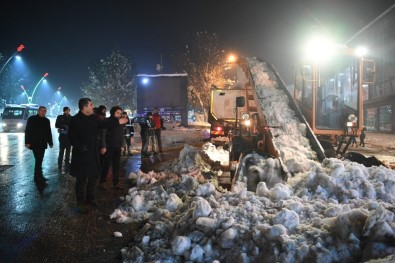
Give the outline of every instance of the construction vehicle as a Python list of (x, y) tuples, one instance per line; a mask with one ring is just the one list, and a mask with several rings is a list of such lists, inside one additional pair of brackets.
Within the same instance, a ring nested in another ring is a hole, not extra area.
[[(307, 163), (311, 161), (321, 161), (327, 157), (325, 151), (315, 133), (324, 124), (312, 121), (315, 115), (307, 114), (308, 118), (305, 117), (306, 111), (301, 111), (303, 100), (297, 101), (289, 91), (273, 65), (255, 58), (239, 58), (237, 62), (233, 65), (235, 74), (235, 84), (232, 89), (238, 91), (226, 90), (212, 90), (212, 101), (210, 107), (210, 111), (213, 118), (211, 136), (215, 137), (216, 135), (227, 136), (228, 140), (227, 145), (229, 152), (229, 172), (232, 186), (243, 177), (247, 180), (256, 180), (263, 175), (250, 175), (261, 172), (254, 168), (257, 159), (270, 160), (269, 164), (277, 168), (278, 174), (274, 176), (283, 181), (287, 181), (288, 177), (296, 173), (308, 171), (308, 167), (297, 167), (296, 163)], [(362, 100), (358, 98), (352, 98), (352, 95), (362, 96), (361, 93), (353, 93), (349, 96), (344, 96), (344, 92), (350, 92), (350, 90), (344, 90), (339, 93), (347, 111), (349, 120), (352, 124), (348, 126), (342, 126), (340, 121), (336, 126), (324, 128), (322, 134), (326, 131), (331, 136), (335, 131), (346, 137), (353, 127), (359, 127), (363, 125), (352, 115), (363, 116), (358, 110), (362, 108)], [(305, 146), (306, 152), (289, 153), (290, 149), (288, 143), (304, 144), (304, 140), (309, 142)], [(230, 112), (234, 114), (234, 118), (219, 118), (221, 111), (216, 109), (230, 109), (234, 108)], [(363, 163), (363, 159), (355, 153), (348, 156)], [(225, 96), (230, 93), (233, 103), (225, 99), (217, 99)], [(365, 164), (376, 165), (382, 164), (376, 159), (380, 163), (370, 160)], [(348, 105), (356, 105), (353, 112)], [(320, 100), (312, 100), (308, 103), (318, 103)], [(215, 131), (223, 130), (223, 134), (216, 134)], [(315, 111), (319, 106), (310, 106)], [(292, 159), (303, 158), (298, 162)], [(323, 117), (316, 114), (316, 118)], [(371, 67), (371, 63), (366, 63)], [(359, 83), (364, 83), (361, 79)], [(312, 81), (308, 83), (316, 83)]]
[[(374, 80), (375, 64), (373, 60), (365, 59), (359, 49), (353, 49), (341, 46), (335, 49), (330, 59), (325, 60), (325, 63), (313, 59), (309, 59), (302, 63), (296, 66), (295, 74), (294, 97), (297, 102), (300, 109), (310, 125), (314, 134), (318, 137), (327, 157), (335, 157), (344, 156), (352, 140), (359, 136), (363, 128), (363, 100), (364, 92), (367, 93), (368, 86), (373, 84)], [(337, 149), (333, 149), (333, 144), (337, 145)]]

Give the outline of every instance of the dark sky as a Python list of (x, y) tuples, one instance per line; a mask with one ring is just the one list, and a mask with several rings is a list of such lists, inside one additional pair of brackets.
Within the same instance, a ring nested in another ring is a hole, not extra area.
[(69, 96), (80, 96), (79, 88), (88, 82), (89, 73), (88, 66), (109, 55), (113, 49), (118, 49), (135, 63), (139, 73), (155, 73), (155, 68), (162, 54), (165, 73), (172, 73), (170, 59), (172, 55), (184, 49), (186, 44), (192, 41), (197, 31), (206, 31), (217, 34), (224, 45), (226, 51), (231, 51), (246, 56), (255, 56), (265, 59), (274, 65), (287, 83), (292, 82), (292, 67), (297, 57), (297, 46), (305, 35), (318, 27), (318, 20), (339, 42), (343, 42), (393, 4), (395, 0), (317, 0), (305, 1), (289, 0), (258, 1), (252, 0), (210, 0), (161, 0), (155, 1), (147, 0), (133, 1), (107, 0), (50, 1), (44, 0), (27, 1), (19, 0), (2, 0), (0, 4), (0, 53), (9, 57), (20, 43), (27, 47), (23, 52), (23, 58), (31, 75), (38, 80), (45, 71), (49, 73), (48, 81), (55, 86), (62, 86), (63, 92)]

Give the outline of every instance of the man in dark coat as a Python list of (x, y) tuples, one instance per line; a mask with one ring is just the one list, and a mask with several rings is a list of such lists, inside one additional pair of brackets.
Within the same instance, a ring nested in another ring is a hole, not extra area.
[[(67, 171), (69, 170), (69, 164), (71, 145), (68, 138), (68, 128), (71, 117), (70, 112), (70, 108), (68, 107), (64, 107), (63, 110), (63, 115), (58, 115), (55, 123), (55, 127), (58, 129), (59, 137), (59, 148), (58, 165), (58, 169), (61, 170), (62, 168), (63, 159), (64, 159), (66, 172)], [(64, 157), (64, 155), (65, 150), (66, 151), (66, 155)]]
[[(119, 125), (107, 129), (106, 136), (106, 156), (100, 178), (100, 188), (106, 191), (107, 187), (106, 182), (108, 172), (112, 166), (112, 175), (113, 189), (120, 190), (124, 189), (119, 185), (119, 177), (121, 154), (122, 148), (124, 145), (124, 125)], [(122, 116), (122, 108), (118, 106), (113, 106), (110, 111), (110, 117), (106, 119), (114, 122), (118, 121)]]
[(92, 101), (88, 98), (81, 98), (78, 104), (80, 112), (71, 118), (69, 126), (69, 139), (73, 147), (72, 150), (72, 158), (70, 170), (70, 174), (76, 177), (76, 187), (77, 209), (82, 213), (86, 213), (88, 210), (87, 205), (98, 206), (95, 200), (95, 190), (98, 177), (100, 173), (99, 152), (98, 129), (103, 128), (107, 129), (112, 127), (121, 125), (127, 122), (125, 118), (111, 120), (109, 119), (98, 121), (94, 115)]
[(38, 110), (38, 114), (30, 117), (28, 119), (25, 131), (25, 145), (28, 149), (32, 150), (35, 158), (34, 180), (36, 183), (45, 184), (47, 180), (43, 175), (42, 168), (42, 164), (45, 152), (48, 144), (52, 149), (53, 145), (50, 123), (49, 119), (45, 117), (47, 110), (45, 106), (40, 106)]

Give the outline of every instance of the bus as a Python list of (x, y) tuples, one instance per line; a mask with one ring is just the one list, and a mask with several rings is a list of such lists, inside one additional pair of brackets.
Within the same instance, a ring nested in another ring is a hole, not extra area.
[(1, 114), (2, 120), (2, 130), (5, 132), (13, 131), (20, 132), (24, 132), (26, 127), (27, 121), (30, 116), (37, 115), (38, 111), (38, 105), (32, 104), (24, 104), (20, 105), (12, 104), (8, 104), (4, 109), (3, 113)]

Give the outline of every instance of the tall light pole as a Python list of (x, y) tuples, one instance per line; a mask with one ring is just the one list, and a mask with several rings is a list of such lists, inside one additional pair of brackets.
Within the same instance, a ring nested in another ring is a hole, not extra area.
[(22, 51), (25, 47), (22, 43), (21, 46), (20, 44), (17, 48), (17, 51), (14, 52), (12, 56), (8, 59), (2, 67), (0, 71), (0, 75), (1, 74), (5, 67), (10, 61), (14, 56), (15, 58), (17, 53)]
[(48, 73), (45, 73), (43, 76), (38, 82), (33, 90), (31, 97), (29, 97), (28, 102), (29, 104), (32, 103), (33, 98), (36, 90), (39, 85), (44, 79), (45, 78), (48, 76)]
[(63, 97), (60, 102), (57, 106), (58, 106), (58, 113), (59, 115), (61, 104), (62, 106), (62, 102), (65, 100), (67, 100), (66, 96), (63, 96)]
[(23, 85), (21, 85), (21, 88), (28, 101), (29, 101), (29, 97)]

